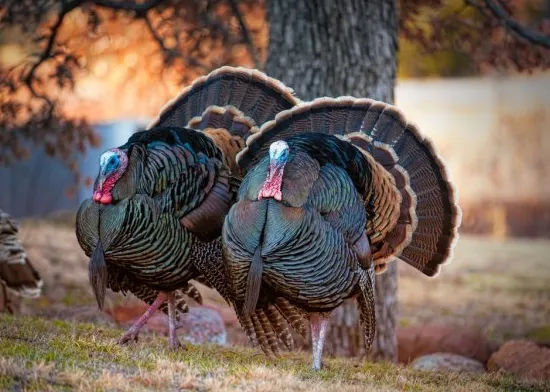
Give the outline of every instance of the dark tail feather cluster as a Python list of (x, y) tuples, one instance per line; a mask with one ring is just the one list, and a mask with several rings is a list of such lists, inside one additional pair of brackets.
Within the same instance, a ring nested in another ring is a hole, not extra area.
[(204, 131), (223, 152), (225, 162), (230, 168), (233, 174), (242, 175), (235, 161), (236, 154), (244, 148), (246, 139), (251, 135), (257, 132), (262, 124), (274, 118), (277, 113), (295, 106), (300, 101), (293, 95), (293, 91), (276, 79), (271, 78), (259, 71), (239, 67), (235, 68), (224, 66), (196, 79), (177, 96), (165, 105), (158, 116), (149, 124), (148, 129), (170, 126), (184, 127)]
[(254, 312), (259, 296), (262, 278), (263, 264), (261, 256), (261, 247), (258, 247), (255, 252), (251, 262), (247, 278), (247, 285), (245, 297), (245, 301), (243, 310), (245, 315), (250, 315)]
[(104, 302), (106, 291), (108, 275), (107, 266), (105, 262), (103, 246), (101, 241), (98, 241), (98, 243), (92, 254), (89, 265), (89, 280), (92, 287), (100, 310), (103, 310)]
[(254, 133), (265, 122), (274, 118), (277, 113), (290, 108), (300, 101), (293, 95), (293, 91), (276, 79), (271, 78), (259, 71), (238, 67), (237, 68), (224, 66), (196, 79), (177, 96), (166, 104), (162, 109), (158, 117), (151, 122), (148, 128), (169, 126), (190, 127), (195, 129), (218, 128), (226, 129), (232, 135), (238, 136), (246, 140), (250, 133)]

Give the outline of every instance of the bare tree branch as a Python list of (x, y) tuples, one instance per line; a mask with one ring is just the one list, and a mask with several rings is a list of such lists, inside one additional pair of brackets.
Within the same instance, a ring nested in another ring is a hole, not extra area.
[[(492, 0), (483, 0), (483, 1), (490, 13), (500, 21), (502, 25), (517, 36), (532, 43), (543, 47), (550, 50), (550, 37), (541, 34), (525, 26), (517, 21), (512, 17), (496, 2)], [(487, 15), (487, 13), (477, 1), (473, 0), (466, 0), (466, 3), (473, 6), (485, 15)]]
[(246, 44), (254, 62), (256, 68), (259, 69), (261, 68), (259, 57), (255, 46), (252, 40), (247, 26), (245, 22), (242, 14), (235, 0), (227, 0), (239, 24), (241, 32), (243, 36), (243, 39)]
[(56, 23), (52, 26), (46, 47), (39, 56), (38, 60), (32, 64), (30, 69), (24, 78), (24, 81), (32, 95), (45, 101), (51, 111), (53, 108), (53, 102), (46, 96), (37, 92), (33, 85), (37, 69), (45, 62), (53, 57), (52, 51), (60, 28), (66, 15), (81, 4), (81, 0), (67, 2), (63, 1), (61, 9), (57, 17)]
[(148, 16), (146, 16), (142, 19), (144, 19), (145, 23), (153, 38), (156, 41), (164, 55), (166, 63), (170, 63), (174, 58), (179, 58), (188, 63), (189, 65), (200, 68), (206, 71), (209, 71), (209, 67), (204, 64), (193, 57), (185, 56), (177, 50), (169, 48), (166, 45), (163, 38), (161, 37), (153, 26)]

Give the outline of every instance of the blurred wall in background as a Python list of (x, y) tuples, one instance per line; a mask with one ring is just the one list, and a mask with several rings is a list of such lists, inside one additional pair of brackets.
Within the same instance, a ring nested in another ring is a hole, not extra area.
[[(81, 201), (91, 196), (91, 188), (81, 184), (77, 187), (77, 192), (71, 195), (66, 192), (70, 187), (75, 185), (74, 177), (61, 161), (46, 155), (41, 146), (31, 150), (30, 159), (20, 161), (9, 167), (0, 167), (0, 208), (8, 212), (18, 219), (26, 217), (41, 217), (57, 211), (76, 210)], [(147, 124), (143, 121), (121, 120), (116, 122), (97, 124), (94, 128), (102, 140), (98, 148), (89, 148), (86, 154), (78, 160), (82, 178), (89, 177), (93, 180), (97, 174), (100, 155), (107, 149), (124, 144), (133, 133)]]
[(550, 74), (530, 77), (443, 79), (428, 81), (400, 81), (396, 90), (396, 103), (403, 111), (436, 145), (440, 154), (452, 169), (452, 176), (460, 191), (460, 200), (469, 203), (484, 199), (508, 201), (520, 199), (528, 201), (550, 198)]
[(411, 80), (399, 82), (396, 91), (396, 103), (403, 111), (437, 147), (440, 154), (451, 169), (452, 177), (458, 189), (460, 204), (464, 212), (462, 232), (491, 234), (498, 237), (515, 236), (541, 236), (550, 238), (550, 74), (529, 76), (455, 79)]

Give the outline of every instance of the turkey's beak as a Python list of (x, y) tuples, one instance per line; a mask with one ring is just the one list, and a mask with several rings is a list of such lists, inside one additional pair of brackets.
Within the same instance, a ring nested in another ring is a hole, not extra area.
[(271, 179), (284, 167), (284, 163), (280, 163), (282, 162), (275, 160), (277, 159), (270, 159), (269, 174), (270, 179)]

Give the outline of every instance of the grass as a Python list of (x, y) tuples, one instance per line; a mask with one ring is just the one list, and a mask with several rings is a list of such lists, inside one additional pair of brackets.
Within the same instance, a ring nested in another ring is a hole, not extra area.
[(547, 331), (550, 323), (550, 241), (542, 239), (514, 239), (498, 240), (485, 237), (461, 236), (455, 249), (453, 260), (442, 268), (441, 274), (434, 279), (426, 278), (408, 266), (400, 265), (399, 290), (399, 302), (400, 314), (404, 322), (400, 324), (412, 325), (425, 322), (446, 322), (480, 330), (500, 343), (509, 338), (534, 337), (541, 340), (548, 340), (550, 335)]
[(550, 389), (550, 384), (519, 381), (500, 374), (471, 375), (452, 373), (428, 373), (386, 363), (372, 363), (355, 360), (326, 359), (326, 368), (316, 374), (309, 369), (309, 356), (304, 353), (287, 354), (276, 360), (271, 360), (255, 351), (246, 348), (206, 346), (190, 346), (178, 352), (169, 352), (165, 338), (144, 335), (136, 345), (121, 347), (113, 342), (121, 333), (119, 329), (100, 328), (96, 325), (43, 319), (33, 317), (1, 315), (0, 320), (0, 390), (55, 391), (75, 390), (98, 391), (184, 390), (193, 391), (365, 391), (541, 391)]

